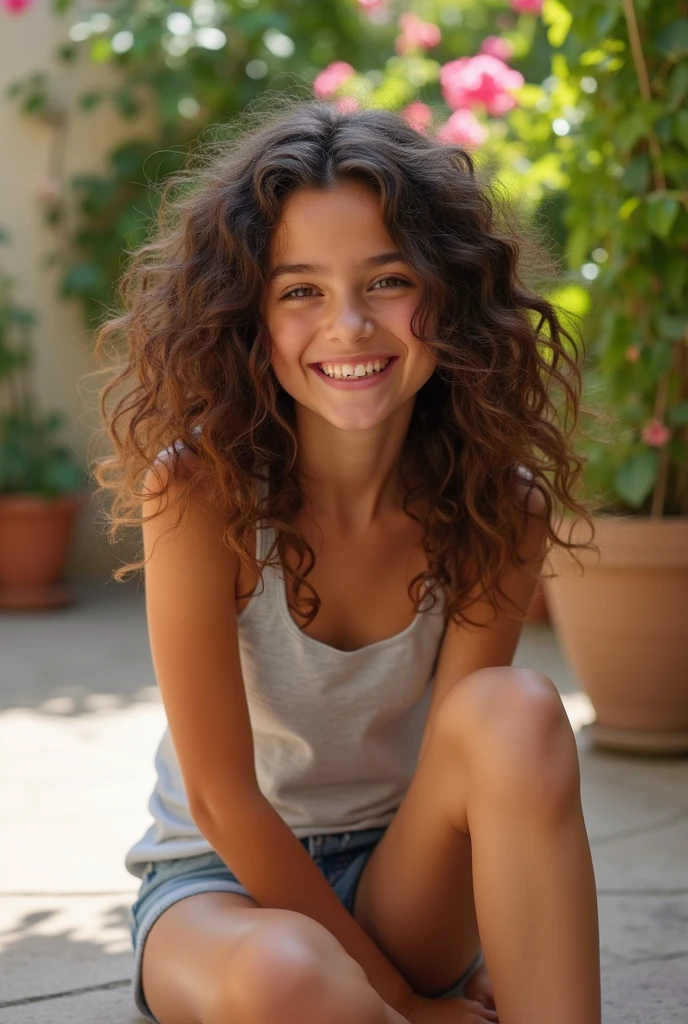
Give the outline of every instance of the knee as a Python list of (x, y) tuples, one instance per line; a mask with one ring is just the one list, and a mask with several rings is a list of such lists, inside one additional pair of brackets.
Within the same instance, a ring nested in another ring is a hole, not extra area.
[(471, 786), (484, 799), (495, 798), (507, 808), (556, 816), (580, 798), (580, 771), (575, 736), (555, 684), (546, 676), (533, 670), (507, 667), (478, 670), (461, 680), (449, 693), (438, 709), (438, 734), (446, 749), (460, 755), (469, 774)]
[(239, 1024), (315, 1024), (325, 1020), (338, 1024), (355, 1020), (371, 1024), (377, 1024), (374, 1008), (379, 999), (369, 984), (363, 970), (327, 929), (306, 916), (294, 914), (292, 920), (270, 921), (257, 925), (233, 955), (230, 968), (217, 993), (213, 1022)]

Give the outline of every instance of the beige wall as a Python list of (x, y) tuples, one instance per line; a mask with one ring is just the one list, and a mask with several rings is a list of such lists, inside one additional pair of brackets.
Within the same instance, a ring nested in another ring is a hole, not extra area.
[[(74, 173), (105, 170), (108, 152), (121, 140), (144, 127), (143, 122), (123, 122), (107, 103), (88, 114), (75, 109), (76, 99), (85, 88), (106, 84), (114, 78), (113, 69), (89, 64), (84, 53), (73, 65), (59, 61), (55, 52), (67, 38), (67, 21), (52, 14), (48, 0), (38, 0), (25, 14), (11, 15), (0, 8), (0, 223), (11, 235), (9, 245), (0, 245), (0, 260), (15, 279), (15, 297), (20, 304), (34, 308), (39, 319), (35, 333), (37, 394), (44, 409), (64, 411), (68, 422), (63, 436), (79, 456), (85, 459), (91, 437), (98, 422), (96, 404), (99, 379), (78, 383), (82, 375), (96, 369), (92, 331), (85, 325), (80, 304), (73, 299), (65, 300), (58, 296), (59, 268), (43, 269), (42, 256), (59, 245), (61, 235), (43, 223), (43, 210), (34, 193), (40, 181), (49, 173), (58, 142), (57, 130), (65, 131), (62, 173), (66, 183)], [(68, 572), (72, 578), (105, 580), (138, 541), (136, 536), (128, 544), (110, 545), (92, 506), (82, 512)], [(39, 71), (47, 72), (69, 117), (63, 129), (22, 114), (18, 102), (5, 96), (7, 83)], [(68, 217), (75, 218), (68, 199)]]

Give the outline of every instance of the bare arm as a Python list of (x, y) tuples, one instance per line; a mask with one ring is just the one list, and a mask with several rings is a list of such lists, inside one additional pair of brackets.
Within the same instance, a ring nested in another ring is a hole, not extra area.
[[(503, 611), (495, 614), (488, 601), (483, 599), (472, 604), (468, 614), (472, 620), (487, 624), (489, 628), (481, 629), (464, 624), (448, 623), (436, 666), (435, 683), (426, 721), (418, 761), (420, 761), (427, 747), (439, 706), (448, 692), (470, 673), (487, 667), (511, 666), (524, 624)], [(527, 508), (529, 519), (518, 554), (539, 572), (546, 556), (546, 506), (539, 490), (535, 489), (530, 492)], [(538, 580), (528, 574), (524, 567), (512, 566), (500, 583), (508, 599), (519, 608), (526, 608), (530, 605)], [(522, 484), (521, 491), (525, 497), (526, 489)], [(474, 590), (477, 596), (479, 589), (477, 584)]]
[[(193, 819), (201, 832), (261, 906), (299, 912), (323, 924), (363, 969), (370, 983), (387, 1004), (402, 1011), (413, 993), (405, 979), (339, 900), (294, 833), (259, 791), (255, 773), (253, 739), (240, 661), (236, 617), (235, 586), (239, 565), (238, 557), (221, 541), (222, 523), (197, 486), (180, 525), (168, 533), (179, 517), (178, 497), (186, 480), (181, 475), (171, 483), (170, 502), (161, 514), (143, 525), (145, 555), (150, 557), (145, 569), (147, 618), (153, 662)], [(159, 499), (148, 497), (143, 506), (144, 516), (157, 510)], [(146, 482), (149, 491), (161, 486), (150, 472)], [(158, 462), (158, 471), (165, 480), (170, 468)]]

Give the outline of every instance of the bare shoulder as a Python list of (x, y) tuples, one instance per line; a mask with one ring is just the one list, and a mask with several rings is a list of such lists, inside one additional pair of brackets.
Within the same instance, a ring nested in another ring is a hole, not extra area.
[(182, 445), (178, 449), (178, 456), (174, 456), (171, 447), (160, 452), (147, 472), (144, 480), (142, 514), (149, 519), (144, 525), (144, 532), (155, 536), (167, 532), (168, 528), (177, 525), (183, 528), (195, 527), (221, 536), (223, 525), (221, 510), (211, 501), (208, 481), (198, 472), (201, 464), (199, 456)]
[(526, 523), (519, 547), (518, 554), (519, 558), (525, 558), (526, 562), (541, 562), (545, 557), (549, 522), (549, 513), (546, 499), (542, 488), (531, 480), (533, 475), (519, 472), (516, 482), (517, 503), (521, 510), (525, 512)]
[(520, 466), (517, 471), (517, 478), (515, 483), (518, 505), (526, 511), (529, 517), (547, 522), (547, 503), (541, 487), (533, 481), (533, 474), (524, 467)]

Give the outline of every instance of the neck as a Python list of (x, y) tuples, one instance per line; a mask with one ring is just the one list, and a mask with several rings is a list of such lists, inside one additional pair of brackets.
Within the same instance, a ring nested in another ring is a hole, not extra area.
[(414, 404), (412, 400), (398, 409), (382, 423), (373, 428), (359, 431), (338, 429), (303, 406), (296, 405), (296, 423), (298, 442), (297, 467), (308, 511), (318, 522), (328, 523), (341, 529), (341, 533), (353, 535), (363, 533), (391, 512), (398, 512), (403, 506), (404, 492), (399, 475), (400, 465)]

